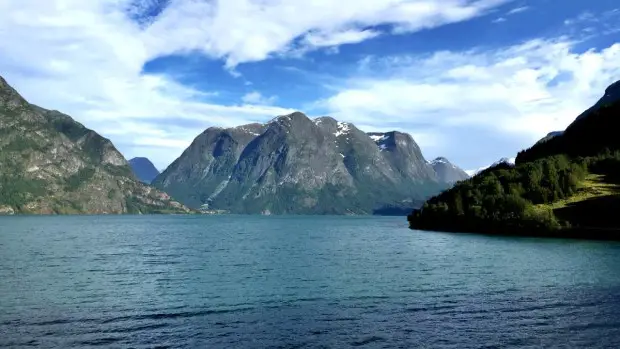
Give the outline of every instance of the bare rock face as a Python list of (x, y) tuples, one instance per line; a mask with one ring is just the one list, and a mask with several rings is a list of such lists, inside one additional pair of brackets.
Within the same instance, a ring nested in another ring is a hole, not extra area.
[(214, 210), (225, 210), (237, 213), (278, 214), (294, 213), (311, 214), (367, 214), (385, 205), (425, 198), (446, 188), (448, 184), (440, 181), (432, 167), (425, 160), (418, 146), (410, 135), (397, 132), (367, 134), (349, 123), (340, 122), (330, 117), (323, 117), (312, 120), (301, 112), (279, 116), (264, 124), (253, 124), (230, 128), (209, 128), (197, 137), (178, 159), (153, 181), (153, 185), (169, 193), (190, 207)]
[(47, 110), (28, 103), (0, 77), (0, 214), (26, 213), (35, 214), (85, 213), (96, 214), (144, 213), (155, 212), (192, 212), (188, 208), (173, 200), (167, 195), (138, 181), (133, 175), (125, 159), (108, 139), (85, 127), (68, 116), (59, 112)]

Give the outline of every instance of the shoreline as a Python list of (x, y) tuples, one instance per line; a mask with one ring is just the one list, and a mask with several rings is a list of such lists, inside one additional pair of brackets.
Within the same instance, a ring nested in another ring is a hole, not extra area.
[(468, 229), (435, 229), (415, 227), (409, 224), (409, 229), (427, 232), (438, 232), (456, 234), (473, 234), (497, 236), (516, 237), (541, 238), (569, 239), (580, 240), (605, 241), (620, 241), (620, 228), (608, 228), (586, 227), (562, 229), (554, 231), (534, 231), (530, 230), (526, 231), (515, 229), (508, 229), (499, 231), (490, 229), (487, 231), (483, 231)]

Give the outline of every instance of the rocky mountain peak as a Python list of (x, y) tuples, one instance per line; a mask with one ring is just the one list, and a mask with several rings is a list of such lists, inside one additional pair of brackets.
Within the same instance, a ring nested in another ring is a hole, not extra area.
[(256, 123), (250, 123), (252, 124), (248, 124), (239, 126), (232, 128), (236, 131), (244, 132), (252, 135), (257, 136), (261, 134), (265, 130), (265, 126), (264, 124)]
[(455, 183), (466, 179), (470, 177), (468, 173), (453, 164), (447, 159), (444, 157), (438, 157), (430, 162), (430, 163), (437, 175), (442, 181), (450, 183)]
[(132, 169), (136, 177), (141, 181), (145, 183), (150, 184), (155, 177), (160, 173), (149, 159), (145, 157), (135, 157), (128, 162)]
[(330, 124), (334, 125), (337, 124), (338, 121), (332, 117), (328, 116), (323, 116), (314, 119), (314, 123), (318, 125), (325, 124)]
[(392, 131), (383, 133), (377, 132), (371, 132), (367, 135), (379, 146), (380, 150), (385, 151), (395, 151), (399, 149), (403, 149), (411, 146), (416, 149), (419, 149), (412, 137), (408, 134), (397, 131)]
[(311, 120), (303, 113), (301, 112), (292, 112), (294, 113), (283, 115), (281, 115), (274, 118), (267, 123), (268, 125), (271, 124), (275, 123), (284, 124), (290, 124), (288, 125), (295, 124), (301, 122), (306, 122)]
[[(297, 112), (287, 115), (281, 115), (262, 125), (240, 126), (234, 129), (254, 128), (251, 132), (210, 132), (208, 137), (200, 137), (167, 169), (153, 182), (156, 186), (165, 189), (191, 207), (207, 207), (239, 213), (369, 213), (377, 206), (419, 198), (445, 188), (447, 184), (439, 182), (432, 168), (425, 160), (411, 136), (398, 132), (366, 134), (352, 124), (326, 116), (311, 120), (304, 113)], [(389, 147), (391, 151), (381, 151)]]
[(437, 157), (430, 163), (435, 164), (441, 163), (450, 164), (450, 162), (444, 157)]
[(27, 101), (14, 89), (9, 85), (5, 79), (0, 76), (0, 107), (2, 107), (12, 111), (17, 109), (28, 105)]

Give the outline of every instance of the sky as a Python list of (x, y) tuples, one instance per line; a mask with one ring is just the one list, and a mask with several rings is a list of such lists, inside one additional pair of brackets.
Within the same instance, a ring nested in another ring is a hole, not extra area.
[(31, 103), (68, 114), (111, 140), (126, 157), (147, 156), (161, 170), (177, 158), (199, 133), (211, 126), (227, 127), (263, 121), (299, 110), (311, 117), (329, 115), (367, 131), (401, 131), (411, 133), (428, 160), (442, 155), (464, 169), (482, 168), (504, 157), (509, 158), (552, 131), (562, 130), (603, 95), (605, 87), (620, 79), (620, 2), (613, 0), (187, 0), (0, 0), (0, 74)]

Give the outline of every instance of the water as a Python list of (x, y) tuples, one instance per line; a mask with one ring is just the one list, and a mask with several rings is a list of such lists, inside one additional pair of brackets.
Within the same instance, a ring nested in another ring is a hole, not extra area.
[(403, 218), (353, 217), (141, 216), (111, 217), (0, 217), (0, 347), (26, 347), (67, 348), (73, 347), (286, 348), (408, 348), (417, 347), (440, 348), (564, 348), (568, 347), (615, 348), (620, 340), (620, 243), (424, 233), (407, 230)]

